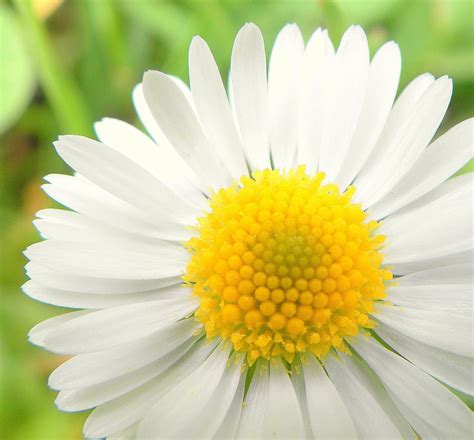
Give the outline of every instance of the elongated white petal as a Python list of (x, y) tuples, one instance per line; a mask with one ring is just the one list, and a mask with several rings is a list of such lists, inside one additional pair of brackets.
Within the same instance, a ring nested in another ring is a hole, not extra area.
[(365, 34), (360, 26), (352, 26), (344, 34), (334, 60), (332, 71), (333, 78), (330, 100), (328, 104), (327, 115), (321, 143), (321, 151), (319, 169), (327, 174), (329, 180), (334, 181), (348, 150), (361, 113), (366, 92), (369, 66), (369, 53), (367, 39)]
[[(438, 190), (440, 194), (432, 200), (427, 199), (423, 205), (417, 206), (410, 210), (388, 217), (380, 228), (380, 232), (388, 236), (386, 252), (385, 263), (388, 264), (434, 258), (470, 250), (474, 247), (473, 229), (471, 219), (472, 211), (473, 189), (472, 180), (468, 177), (460, 176), (445, 183)], [(423, 235), (413, 226), (423, 224)]]
[(59, 366), (49, 377), (49, 386), (55, 389), (71, 389), (87, 387), (111, 380), (148, 365), (169, 353), (190, 338), (199, 326), (193, 319), (188, 319), (172, 323), (140, 339), (124, 343), (114, 348), (109, 348), (101, 351), (79, 354)]
[(400, 438), (416, 440), (416, 435), (406, 419), (397, 407), (393, 399), (384, 388), (382, 383), (372, 369), (362, 360), (357, 356), (343, 354), (339, 353), (351, 375), (357, 379), (361, 385), (370, 392), (397, 430), (398, 430)]
[(185, 250), (179, 248), (175, 251), (157, 248), (153, 250), (144, 248), (140, 250), (132, 249), (119, 249), (115, 246), (100, 246), (88, 243), (79, 243), (54, 240), (48, 240), (30, 245), (24, 253), (32, 261), (51, 269), (72, 274), (103, 278), (126, 279), (152, 279), (173, 277), (183, 273), (187, 256)]
[(345, 404), (348, 408), (357, 431), (360, 438), (387, 439), (397, 439), (402, 438), (401, 434), (396, 424), (391, 419), (385, 409), (367, 386), (368, 380), (363, 381), (359, 374), (358, 374), (343, 361), (331, 356), (325, 362), (325, 366), (332, 381), (343, 398)]
[[(415, 366), (399, 356), (391, 352), (372, 339), (364, 338), (355, 347), (358, 352), (377, 374), (388, 391), (400, 401), (404, 403), (404, 408), (399, 407), (406, 418), (422, 438), (431, 438), (434, 430), (437, 434), (434, 438), (469, 438), (472, 431), (472, 415), (469, 409), (452, 393), (444, 386)], [(425, 432), (424, 424), (430, 425), (434, 428), (432, 432)], [(415, 422), (420, 418), (424, 423), (423, 425)]]
[(156, 121), (146, 101), (143, 90), (143, 84), (139, 83), (135, 87), (132, 94), (135, 109), (140, 119), (148, 133), (162, 150), (161, 153), (164, 158), (165, 164), (170, 165), (169, 170), (176, 169), (184, 169), (184, 176), (173, 176), (172, 179), (184, 179), (202, 190), (205, 190), (205, 186), (201, 180), (175, 150)]
[(424, 195), (440, 184), (453, 174), (472, 157), (474, 145), (474, 119), (471, 118), (455, 126), (425, 149), (423, 153), (410, 170), (396, 186), (390, 190), (390, 194), (370, 208), (370, 214), (372, 218), (379, 219), (384, 217)]
[(395, 350), (407, 359), (428, 373), (451, 386), (468, 394), (474, 394), (474, 360), (471, 358), (457, 355), (432, 346), (427, 345), (403, 335), (403, 334), (383, 324), (379, 323), (376, 329), (377, 334), (388, 344)]
[(295, 390), (298, 399), (299, 405), (303, 419), (305, 433), (302, 439), (310, 439), (314, 437), (312, 430), (309, 411), (308, 402), (306, 391), (305, 381), (304, 377), (302, 373), (302, 368), (301, 361), (295, 361), (291, 366), (292, 370), (291, 375), (291, 380)]
[[(229, 349), (217, 347), (205, 362), (192, 373), (167, 393), (161, 396), (139, 424), (138, 435), (143, 438), (207, 438), (215, 432), (223, 417), (217, 413), (221, 411), (225, 413), (231, 402), (239, 382), (241, 364), (234, 359), (228, 368), (229, 356)], [(213, 400), (223, 396), (217, 395), (221, 381), (226, 382), (229, 389), (226, 390), (228, 394), (224, 402), (224, 407), (219, 408)], [(214, 411), (208, 412), (213, 407)], [(175, 422), (179, 419), (180, 423)]]
[(425, 92), (433, 83), (435, 78), (430, 74), (423, 74), (414, 79), (402, 92), (396, 101), (390, 113), (386, 123), (380, 136), (374, 147), (370, 156), (355, 180), (357, 191), (355, 199), (360, 202), (369, 194), (370, 185), (372, 177), (376, 173), (378, 164), (386, 160), (386, 155), (391, 141), (398, 135), (401, 128), (406, 122), (408, 115), (411, 115), (416, 105)]
[(300, 29), (294, 24), (284, 26), (278, 35), (273, 47), (269, 64), (268, 83), (268, 104), (269, 126), (269, 137), (271, 153), (274, 166), (281, 169), (289, 169), (293, 164), (296, 152), (297, 134), (297, 123), (298, 103), (300, 91), (299, 87), (301, 66), (304, 49), (304, 44)]
[(258, 27), (249, 23), (242, 27), (236, 37), (232, 51), (231, 66), (232, 85), (234, 101), (233, 103), (247, 159), (254, 169), (263, 169), (270, 167), (270, 155), (268, 139), (268, 96), (266, 72), (266, 58), (263, 37)]
[(469, 262), (463, 264), (447, 265), (437, 268), (424, 270), (397, 278), (397, 286), (403, 287), (406, 286), (412, 286), (447, 285), (468, 285), (474, 283), (474, 270), (472, 266)]
[(245, 383), (246, 375), (241, 373), (240, 381), (237, 390), (235, 391), (233, 399), (229, 408), (220, 426), (212, 438), (216, 440), (227, 438), (234, 438), (236, 434), (238, 427), (241, 413), (244, 394), (245, 388)]
[(226, 164), (233, 178), (237, 180), (242, 176), (248, 174), (243, 147), (238, 131), (235, 125), (230, 107), (219, 71), (213, 56), (206, 42), (201, 37), (194, 37), (189, 50), (189, 74), (192, 93), (199, 117), (207, 136), (213, 145), (221, 161)]
[(107, 440), (133, 440), (136, 438), (136, 434), (138, 426), (138, 424), (134, 424), (132, 425), (126, 429), (118, 432), (111, 435), (107, 436)]
[(101, 438), (117, 432), (126, 428), (132, 425), (141, 419), (148, 409), (158, 400), (161, 395), (165, 394), (193, 372), (204, 362), (215, 347), (217, 342), (209, 343), (200, 341), (181, 358), (174, 364), (157, 377), (150, 382), (136, 389), (131, 392), (111, 401), (101, 405), (93, 411), (86, 421), (84, 428), (84, 436), (94, 438)]
[(135, 233), (148, 237), (157, 237), (170, 240), (183, 241), (190, 238), (190, 231), (174, 221), (168, 221), (162, 218), (152, 218), (146, 213), (102, 189), (98, 186), (80, 176), (48, 175), (44, 179), (52, 183), (41, 186), (48, 195), (63, 205), (92, 219), (97, 220), (108, 227), (117, 228), (128, 232)]
[(356, 431), (351, 417), (341, 397), (319, 362), (312, 356), (308, 356), (307, 362), (303, 363), (304, 380), (308, 409), (309, 417), (313, 435), (317, 438), (339, 439), (352, 438), (356, 437)]
[(55, 289), (74, 292), (79, 285), (83, 294), (103, 294), (108, 295), (151, 292), (160, 288), (181, 284), (181, 280), (180, 276), (157, 279), (130, 279), (108, 278), (97, 278), (88, 276), (59, 272), (30, 261), (26, 266), (26, 272), (29, 277), (36, 282), (47, 287)]
[(107, 191), (136, 207), (157, 218), (166, 218), (185, 224), (189, 224), (199, 211), (180, 198), (145, 169), (119, 152), (101, 143), (79, 136), (62, 136), (54, 145), (62, 158), (74, 169), (79, 173)]
[(385, 147), (384, 156), (374, 166), (371, 171), (367, 170), (355, 183), (365, 207), (369, 207), (378, 201), (390, 191), (412, 167), (434, 135), (440, 124), (448, 107), (452, 92), (452, 81), (447, 77), (441, 77), (432, 84), (414, 106), (412, 111), (408, 112), (398, 128), (398, 133), (393, 133)]
[(270, 381), (268, 361), (256, 361), (258, 362), (244, 402), (236, 438), (241, 439), (257, 439), (263, 437), (263, 422), (268, 401), (269, 379)]
[(194, 337), (187, 340), (182, 344), (178, 346), (175, 345), (173, 350), (164, 354), (160, 352), (160, 356), (157, 360), (153, 361), (138, 369), (132, 369), (117, 377), (89, 386), (70, 389), (66, 388), (61, 390), (58, 395), (55, 402), (58, 407), (64, 411), (80, 411), (96, 407), (125, 395), (141, 387), (154, 379), (184, 356), (196, 341)]
[(331, 70), (334, 54), (334, 48), (326, 30), (317, 29), (312, 35), (307, 45), (304, 55), (302, 70), (300, 101), (298, 111), (298, 140), (297, 163), (301, 165), (305, 165), (308, 173), (316, 172), (320, 157), (320, 147), (330, 95), (332, 77)]
[(182, 298), (162, 300), (146, 303), (128, 305), (97, 311), (77, 318), (60, 325), (48, 332), (44, 339), (45, 347), (51, 351), (68, 354), (76, 354), (107, 349), (146, 336), (179, 320), (191, 313), (197, 306), (197, 302), (192, 298)]
[(203, 194), (192, 182), (189, 172), (189, 168), (182, 163), (171, 160), (167, 149), (163, 147), (159, 147), (147, 136), (142, 132), (131, 125), (119, 120), (110, 118), (105, 118), (94, 125), (96, 133), (101, 141), (105, 144), (115, 149), (141, 165), (145, 169), (157, 177), (163, 183), (174, 190), (183, 198), (190, 201), (196, 206), (201, 209), (206, 206), (206, 200)]
[(147, 103), (154, 117), (172, 145), (181, 157), (210, 188), (217, 188), (230, 184), (230, 177), (225, 168), (216, 156), (203, 131), (195, 113), (183, 93), (173, 80), (166, 75), (157, 71), (149, 71), (144, 74), (143, 89)]
[(29, 340), (34, 344), (43, 347), (45, 346), (45, 339), (50, 332), (61, 325), (77, 318), (84, 315), (91, 313), (91, 311), (86, 311), (83, 310), (67, 313), (62, 314), (45, 320), (36, 325), (29, 331), (28, 336)]
[[(235, 404), (236, 406), (236, 399), (240, 408), (242, 404), (245, 385), (245, 379), (246, 375), (242, 372), (242, 360), (233, 355), (229, 360), (216, 390), (205, 410), (206, 415), (195, 421), (191, 429), (193, 434), (205, 438), (212, 438), (210, 437), (221, 438), (219, 435), (224, 435), (223, 429), (229, 430), (227, 432), (235, 432), (238, 422), (236, 415)], [(230, 425), (224, 428), (226, 424)]]
[(473, 337), (472, 318), (464, 315), (451, 312), (445, 312), (434, 310), (426, 310), (414, 309), (406, 307), (390, 306), (383, 306), (377, 314), (377, 319), (392, 328), (411, 338), (426, 344), (463, 356), (473, 356)]
[(263, 420), (262, 433), (263, 438), (289, 438), (299, 439), (303, 437), (305, 432), (303, 420), (295, 390), (281, 359), (276, 359), (270, 363), (270, 371), (267, 402)]
[(137, 292), (129, 294), (87, 294), (82, 292), (57, 289), (41, 285), (37, 282), (30, 280), (22, 286), (22, 290), (31, 298), (35, 299), (42, 302), (62, 307), (88, 309), (100, 309), (114, 307), (127, 304), (139, 303), (153, 301), (161, 299), (171, 299), (189, 294), (181, 285), (177, 284), (171, 288), (158, 289), (147, 292)]
[(45, 209), (37, 213), (38, 219), (33, 222), (39, 231), (43, 236), (53, 240), (100, 244), (104, 246), (128, 248), (138, 251), (145, 249), (153, 250), (160, 249), (171, 251), (177, 251), (182, 246), (177, 244), (155, 238), (132, 233), (114, 228), (89, 218), (84, 215), (70, 211), (54, 209)]
[(433, 269), (434, 270), (447, 266), (463, 264), (467, 262), (472, 265), (474, 262), (474, 249), (470, 249), (470, 250), (424, 260), (411, 261), (403, 263), (391, 264), (390, 266), (393, 273), (399, 275), (410, 274), (416, 272)]
[(335, 180), (340, 186), (341, 190), (345, 189), (354, 179), (370, 155), (384, 127), (393, 104), (397, 90), (401, 68), (401, 55), (398, 45), (393, 42), (388, 42), (377, 51), (369, 67), (367, 89), (362, 110), (348, 150)]
[(158, 145), (170, 153), (170, 157), (174, 157), (176, 165), (181, 165), (186, 168), (188, 165), (181, 158), (173, 148), (155, 119), (145, 98), (143, 90), (143, 84), (139, 83), (134, 87), (132, 95), (134, 107), (136, 112), (147, 132)]
[(448, 285), (410, 286), (395, 286), (390, 288), (388, 300), (398, 306), (416, 309), (438, 311), (459, 314), (468, 316), (472, 316), (473, 304), (473, 293), (472, 286), (468, 285)]

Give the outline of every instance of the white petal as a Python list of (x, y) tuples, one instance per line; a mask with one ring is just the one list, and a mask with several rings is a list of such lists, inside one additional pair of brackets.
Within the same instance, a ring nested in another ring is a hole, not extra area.
[(360, 26), (352, 26), (344, 34), (334, 60), (332, 72), (333, 78), (330, 100), (328, 104), (326, 121), (321, 143), (319, 170), (327, 174), (329, 180), (334, 181), (348, 150), (361, 113), (367, 86), (369, 63), (369, 50), (366, 35)]
[(301, 65), (304, 51), (304, 43), (300, 30), (296, 24), (285, 25), (278, 35), (273, 47), (269, 64), (268, 84), (269, 139), (274, 168), (287, 169), (291, 167), (295, 158), (297, 137), (297, 118), (300, 76)]
[(126, 428), (143, 418), (143, 417), (152, 405), (158, 400), (160, 395), (166, 393), (173, 388), (182, 380), (198, 368), (207, 358), (216, 345), (216, 343), (197, 342), (186, 355), (153, 380), (139, 388), (127, 394), (102, 405), (95, 409), (86, 421), (84, 428), (84, 433), (85, 437), (100, 438), (113, 434)]
[(369, 157), (384, 127), (393, 104), (397, 90), (401, 67), (401, 55), (398, 45), (393, 42), (388, 42), (379, 49), (374, 56), (369, 68), (367, 89), (362, 110), (346, 156), (336, 178), (341, 190), (345, 189), (353, 180)]
[(334, 55), (334, 48), (326, 30), (319, 29), (314, 32), (309, 41), (306, 48), (303, 61), (301, 84), (300, 102), (298, 110), (298, 143), (297, 162), (301, 165), (306, 165), (307, 172), (312, 173), (316, 171), (319, 163), (321, 142), (329, 100), (331, 96), (330, 90), (332, 81), (331, 68)]
[(243, 147), (238, 131), (236, 127), (219, 71), (213, 56), (206, 42), (201, 37), (194, 37), (189, 50), (189, 75), (193, 98), (196, 105), (200, 120), (207, 136), (214, 147), (222, 162), (226, 164), (233, 178), (238, 180), (242, 176), (248, 174)]
[(29, 331), (28, 336), (29, 340), (34, 344), (43, 347), (45, 346), (45, 339), (50, 332), (61, 325), (77, 318), (84, 315), (91, 313), (91, 311), (86, 311), (83, 310), (67, 313), (62, 314), (45, 320), (36, 325)]
[(413, 273), (397, 278), (397, 286), (405, 286), (430, 285), (437, 284), (443, 285), (447, 284), (452, 285), (474, 284), (474, 271), (472, 265), (473, 264), (465, 263), (464, 264), (450, 265), (445, 266)]
[(242, 360), (231, 358), (226, 368), (215, 392), (205, 410), (207, 417), (203, 416), (200, 420), (195, 422), (192, 428), (193, 435), (200, 435), (205, 438), (224, 438), (225, 432), (229, 433), (233, 432), (235, 436), (238, 423), (238, 415), (243, 402), (246, 375), (242, 370)]
[[(138, 436), (142, 438), (208, 438), (216, 431), (232, 401), (235, 392), (239, 383), (241, 363), (234, 360), (229, 360), (229, 349), (217, 347), (201, 366), (167, 393), (162, 395), (152, 408), (147, 413), (139, 425)], [(219, 399), (218, 390), (222, 393), (224, 389), (219, 387), (221, 382), (227, 383), (228, 387), (226, 398), (222, 400), (223, 408), (216, 405), (215, 399)]]
[(48, 332), (44, 339), (45, 346), (48, 350), (59, 353), (72, 354), (84, 353), (107, 349), (143, 337), (171, 324), (191, 313), (197, 306), (197, 299), (186, 297), (182, 298), (162, 300), (146, 303), (127, 305), (98, 311), (82, 316), (60, 325)]
[[(414, 79), (402, 92), (396, 101), (391, 111), (381, 134), (375, 145), (371, 154), (355, 181), (357, 190), (356, 197), (358, 201), (364, 200), (365, 192), (370, 191), (370, 180), (377, 170), (377, 164), (386, 159), (386, 153), (392, 139), (399, 135), (400, 127), (406, 123), (407, 116), (411, 115), (416, 105), (427, 89), (433, 84), (434, 80), (433, 76), (429, 74), (423, 74)], [(363, 181), (367, 188), (360, 186)]]
[[(186, 289), (183, 289), (181, 284), (177, 284), (171, 288), (158, 289), (147, 292), (142, 292), (127, 294), (88, 294), (76, 291), (61, 290), (45, 286), (30, 280), (22, 286), (22, 290), (31, 298), (35, 299), (44, 303), (63, 307), (83, 309), (98, 309), (114, 307), (122, 305), (129, 304), (153, 301), (161, 299), (167, 299), (182, 296), (187, 294)], [(80, 291), (80, 286), (75, 288)]]
[(144, 248), (140, 250), (134, 249), (119, 249), (115, 246), (101, 246), (89, 243), (78, 243), (55, 240), (48, 240), (30, 245), (24, 253), (27, 258), (34, 262), (51, 269), (76, 275), (83, 275), (91, 277), (122, 279), (148, 279), (167, 278), (180, 275), (184, 272), (187, 256), (184, 248), (173, 251), (157, 247), (153, 250)]
[(474, 144), (474, 117), (455, 126), (425, 149), (423, 153), (410, 170), (394, 188), (392, 188), (389, 195), (371, 207), (369, 211), (371, 218), (379, 219), (384, 217), (422, 196), (439, 185), (464, 165), (472, 157)]
[(412, 428), (399, 410), (391, 397), (385, 389), (382, 383), (372, 369), (358, 356), (348, 355), (339, 353), (344, 360), (346, 367), (351, 373), (372, 395), (388, 417), (400, 434), (400, 438), (416, 440), (416, 435)]
[(153, 380), (167, 369), (180, 360), (197, 340), (193, 337), (165, 354), (160, 353), (160, 357), (156, 360), (138, 369), (133, 369), (127, 372), (122, 375), (91, 386), (72, 389), (67, 388), (60, 391), (55, 402), (58, 407), (64, 411), (81, 411), (99, 406), (125, 395), (139, 388)]
[(107, 191), (158, 219), (165, 218), (186, 224), (191, 223), (199, 211), (180, 198), (151, 174), (136, 163), (132, 161), (122, 154), (101, 143), (79, 136), (62, 136), (54, 144), (60, 156), (74, 169), (82, 175)]
[(182, 246), (177, 244), (151, 237), (147, 237), (121, 230), (115, 228), (101, 223), (84, 215), (70, 211), (55, 209), (44, 209), (37, 213), (38, 219), (33, 222), (43, 237), (61, 241), (68, 241), (84, 243), (93, 243), (108, 246), (114, 246), (133, 249), (139, 251), (146, 249), (153, 250), (157, 248), (171, 251), (175, 251)]
[(241, 374), (241, 376), (239, 384), (227, 413), (221, 424), (221, 425), (214, 435), (212, 439), (218, 440), (230, 438), (234, 438), (237, 431), (241, 413), (245, 388), (246, 376), (245, 374)]
[(295, 390), (281, 359), (275, 359), (270, 362), (270, 375), (269, 379), (267, 403), (262, 424), (262, 437), (266, 438), (299, 439), (303, 437), (305, 432), (301, 411)]
[(49, 386), (54, 389), (70, 389), (87, 387), (111, 380), (148, 365), (163, 357), (192, 337), (199, 326), (193, 319), (186, 319), (168, 325), (142, 338), (126, 343), (126, 342), (114, 348), (107, 348), (101, 351), (80, 354), (70, 359), (58, 367), (49, 377)]
[(376, 316), (376, 318), (385, 324), (407, 336), (426, 344), (463, 356), (473, 356), (473, 337), (472, 318), (467, 316), (450, 312), (444, 312), (429, 310), (412, 309), (407, 307), (389, 306), (382, 306)]
[(189, 177), (189, 168), (180, 163), (170, 158), (169, 150), (163, 147), (159, 147), (147, 136), (142, 132), (131, 125), (119, 120), (110, 118), (106, 118), (101, 121), (94, 124), (94, 128), (101, 142), (115, 149), (136, 162), (155, 176), (163, 183), (174, 190), (183, 198), (190, 201), (201, 210), (207, 205), (206, 200), (202, 192), (194, 185)]
[(473, 293), (472, 286), (468, 285), (454, 285), (444, 284), (446, 285), (412, 286), (394, 286), (389, 289), (388, 301), (399, 306), (413, 309), (438, 311), (459, 314), (468, 316), (472, 316), (473, 304)]
[(168, 151), (173, 152), (177, 164), (181, 163), (185, 167), (189, 168), (186, 164), (175, 151), (171, 145), (155, 119), (145, 98), (143, 91), (143, 84), (139, 83), (134, 88), (132, 96), (135, 109), (143, 125), (149, 134), (159, 146)]
[(349, 410), (360, 438), (365, 439), (371, 438), (376, 439), (396, 439), (403, 438), (395, 422), (389, 416), (385, 408), (379, 400), (380, 396), (373, 395), (373, 385), (368, 386), (369, 382), (368, 378), (364, 378), (352, 365), (352, 367), (342, 360), (337, 359), (332, 355), (325, 360), (325, 366), (332, 381), (340, 394), (343, 398), (345, 404)]
[(263, 36), (256, 25), (248, 23), (240, 29), (236, 37), (232, 51), (231, 70), (234, 106), (247, 159), (254, 169), (270, 168), (270, 156), (268, 140), (268, 123), (267, 106), (268, 96), (266, 72), (266, 59)]
[(407, 359), (428, 373), (451, 386), (468, 394), (474, 394), (474, 380), (473, 376), (474, 366), (474, 361), (472, 358), (456, 355), (452, 353), (444, 351), (438, 348), (421, 343), (406, 336), (383, 324), (379, 324), (376, 328), (377, 334), (391, 347)]
[(470, 250), (430, 259), (413, 261), (402, 263), (392, 264), (391, 267), (392, 272), (399, 275), (408, 274), (421, 271), (433, 269), (437, 269), (448, 266), (468, 263), (472, 265), (474, 262), (474, 250), (470, 248)]
[(136, 438), (136, 431), (137, 433), (138, 424), (135, 424), (122, 431), (120, 431), (112, 435), (107, 436), (107, 440), (135, 440)]
[[(417, 417), (432, 426), (437, 433), (436, 438), (469, 438), (472, 431), (472, 415), (469, 409), (452, 393), (444, 386), (415, 366), (402, 358), (386, 349), (372, 339), (364, 338), (354, 347), (380, 378), (387, 390), (406, 406), (400, 409), (419, 435), (423, 438), (433, 438), (416, 421)], [(410, 417), (414, 414), (415, 418)]]
[(224, 166), (220, 163), (202, 130), (196, 115), (183, 93), (173, 80), (163, 73), (156, 71), (149, 71), (144, 74), (143, 89), (147, 103), (154, 117), (172, 145), (181, 157), (207, 185), (213, 188), (219, 187), (230, 183), (230, 177)]
[(389, 219), (401, 219), (406, 218), (405, 215), (422, 208), (426, 208), (434, 203), (438, 203), (452, 199), (461, 196), (466, 192), (473, 191), (474, 187), (474, 182), (472, 173), (466, 173), (461, 175), (455, 176), (445, 181), (426, 194), (384, 219), (384, 223), (387, 223)]
[(68, 273), (64, 273), (44, 267), (36, 263), (29, 262), (25, 267), (27, 275), (36, 282), (50, 288), (74, 292), (80, 286), (81, 292), (88, 294), (105, 294), (109, 295), (122, 294), (139, 294), (145, 292), (150, 292), (160, 288), (182, 284), (180, 276), (158, 279), (121, 279), (88, 277), (83, 275), (75, 275)]
[(305, 381), (302, 370), (301, 360), (293, 362), (291, 366), (292, 371), (290, 377), (297, 396), (300, 408), (302, 414), (305, 432), (304, 436), (302, 436), (302, 439), (310, 439), (314, 438), (312, 430), (307, 396), (306, 389)]
[[(401, 211), (397, 214), (387, 217), (380, 228), (379, 232), (388, 236), (387, 247), (385, 251), (386, 255), (384, 260), (385, 264), (401, 263), (405, 262), (439, 257), (469, 250), (473, 248), (472, 208), (473, 192), (472, 178), (460, 176), (445, 183), (439, 189), (439, 196), (431, 200), (425, 200), (426, 203), (405, 212)], [(423, 225), (423, 234), (419, 234), (419, 225)]]
[(248, 390), (245, 399), (243, 406), (237, 434), (236, 438), (244, 440), (251, 439), (259, 439), (263, 437), (263, 422), (268, 401), (269, 379), (269, 367), (267, 361), (261, 361), (257, 360), (257, 364)]
[(381, 137), (381, 141), (387, 142), (384, 148), (383, 156), (377, 161), (368, 162), (369, 167), (365, 169), (361, 177), (356, 179), (355, 185), (365, 207), (369, 207), (378, 201), (390, 191), (412, 167), (434, 135), (440, 124), (448, 107), (452, 92), (452, 81), (447, 77), (442, 77), (437, 80), (429, 87), (410, 112), (407, 113), (395, 132), (389, 140)]
[(133, 100), (135, 108), (140, 119), (146, 129), (150, 135), (162, 150), (161, 153), (165, 159), (164, 163), (168, 165), (170, 170), (178, 169), (182, 169), (185, 175), (181, 176), (174, 176), (174, 179), (184, 179), (192, 183), (203, 190), (205, 187), (200, 179), (174, 149), (157, 123), (145, 99), (142, 82), (135, 86), (133, 93)]
[(337, 439), (356, 438), (356, 433), (355, 428), (350, 415), (344, 403), (336, 389), (324, 370), (314, 356), (307, 356), (307, 362), (302, 363), (305, 387), (309, 416), (314, 437), (319, 438)]
[(98, 186), (80, 176), (48, 175), (44, 179), (52, 183), (41, 186), (48, 195), (63, 205), (77, 212), (99, 221), (105, 225), (149, 237), (156, 237), (183, 242), (191, 237), (190, 230), (175, 222), (171, 222), (161, 218), (150, 218), (149, 213), (146, 213), (109, 193)]

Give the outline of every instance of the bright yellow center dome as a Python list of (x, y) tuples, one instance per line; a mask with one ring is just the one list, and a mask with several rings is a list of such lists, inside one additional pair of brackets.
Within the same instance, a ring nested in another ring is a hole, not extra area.
[(251, 177), (243, 177), (240, 183), (219, 191), (210, 198), (210, 212), (199, 219), (198, 236), (185, 243), (191, 255), (184, 279), (200, 299), (200, 305), (194, 317), (203, 324), (208, 338), (219, 336), (231, 342), (236, 351), (247, 353), (247, 360), (250, 365), (259, 357), (283, 356), (290, 363), (297, 353), (311, 352), (320, 357), (324, 356), (332, 346), (345, 351), (344, 338), (357, 335), (361, 327), (370, 328), (373, 324), (368, 315), (374, 311), (373, 302), (386, 297), (384, 282), (393, 276), (388, 270), (381, 268), (382, 256), (378, 251), (385, 238), (374, 233), (378, 224), (374, 221), (366, 221), (366, 216), (360, 205), (350, 203), (355, 190), (351, 187), (341, 195), (336, 184), (322, 184), (324, 173), (308, 176), (302, 166), (285, 174), (275, 170), (256, 171)]

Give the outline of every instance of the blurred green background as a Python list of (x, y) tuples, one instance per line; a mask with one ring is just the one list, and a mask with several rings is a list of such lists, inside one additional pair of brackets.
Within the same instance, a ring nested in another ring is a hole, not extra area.
[[(280, 28), (287, 22), (296, 22), (307, 39), (317, 26), (326, 26), (336, 44), (347, 25), (355, 23), (363, 25), (368, 34), (372, 52), (384, 42), (393, 39), (399, 43), (403, 55), (402, 86), (415, 76), (428, 70), (438, 76), (448, 73), (454, 80), (454, 94), (449, 112), (439, 132), (472, 115), (474, 98), (473, 21), (473, 2), (469, 0), (289, 0), (285, 1), (241, 0), (22, 0), (0, 1), (0, 232), (1, 236), (0, 285), (1, 293), (0, 316), (1, 334), (0, 439), (79, 439), (85, 414), (68, 414), (57, 411), (53, 403), (56, 394), (47, 388), (47, 375), (63, 360), (30, 345), (25, 337), (29, 328), (38, 322), (63, 310), (35, 302), (22, 294), (20, 288), (25, 279), (23, 249), (39, 238), (31, 225), (35, 211), (51, 205), (40, 189), (43, 175), (69, 171), (55, 154), (51, 144), (60, 133), (92, 135), (92, 123), (106, 116), (118, 117), (137, 124), (130, 98), (133, 85), (141, 80), (143, 70), (157, 68), (187, 80), (187, 49), (193, 35), (199, 34), (209, 42), (223, 74), (227, 72), (233, 39), (240, 26), (249, 20), (257, 23), (263, 31), (268, 49)], [(472, 161), (462, 171), (473, 170)]]

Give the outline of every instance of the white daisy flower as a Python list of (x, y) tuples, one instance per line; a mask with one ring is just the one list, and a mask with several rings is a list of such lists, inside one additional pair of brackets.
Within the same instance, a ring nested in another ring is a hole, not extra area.
[(42, 322), (30, 331), (30, 341), (51, 351), (72, 356), (51, 374), (48, 385), (59, 392), (56, 405), (65, 412), (93, 409), (84, 427), (85, 437), (122, 439), (199, 438), (310, 438), (325, 439), (374, 438), (470, 438), (472, 431), (471, 411), (448, 387), (473, 395), (472, 292), (472, 174), (449, 178), (472, 157), (473, 120), (464, 121), (431, 143), (447, 109), (452, 91), (451, 79), (424, 74), (412, 81), (395, 101), (401, 65), (399, 46), (389, 41), (370, 60), (366, 36), (360, 26), (349, 27), (336, 51), (325, 30), (317, 29), (305, 46), (297, 25), (286, 25), (275, 40), (267, 70), (263, 38), (257, 26), (248, 23), (237, 34), (232, 53), (228, 97), (210, 49), (199, 36), (192, 41), (189, 53), (190, 89), (178, 79), (156, 71), (147, 72), (133, 94), (134, 105), (150, 136), (120, 120), (104, 119), (95, 125), (100, 142), (77, 136), (62, 136), (54, 146), (76, 175), (47, 175), (46, 193), (70, 210), (50, 209), (39, 211), (35, 225), (46, 239), (26, 249), (28, 281), (23, 288), (32, 299), (77, 310)]

